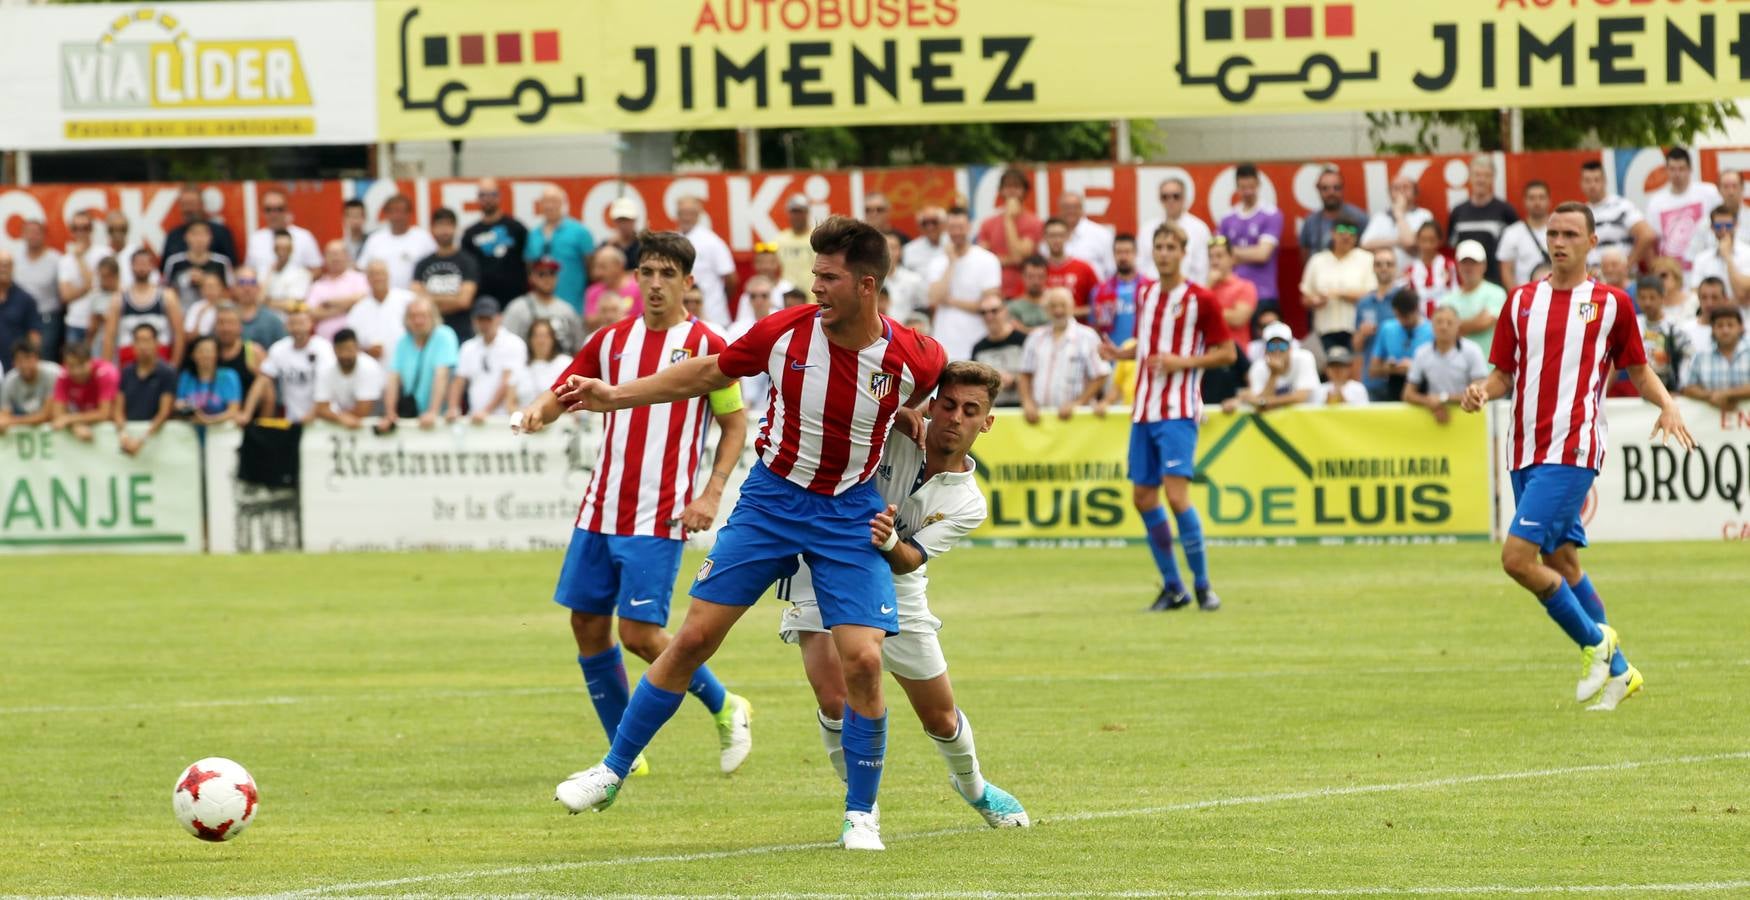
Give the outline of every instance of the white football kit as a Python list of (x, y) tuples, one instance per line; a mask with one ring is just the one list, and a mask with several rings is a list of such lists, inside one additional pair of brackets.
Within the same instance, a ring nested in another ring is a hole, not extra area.
[[(887, 504), (897, 507), (896, 528), (900, 541), (914, 545), (923, 554), (926, 564), (909, 573), (894, 575), (900, 633), (883, 641), (884, 669), (898, 676), (915, 681), (930, 680), (945, 673), (948, 667), (936, 633), (943, 623), (930, 613), (926, 594), (928, 561), (945, 554), (987, 517), (986, 502), (974, 479), (975, 464), (969, 457), (964, 472), (943, 472), (926, 481), (920, 481), (926, 461), (924, 452), (905, 435), (895, 434), (885, 444), (874, 482)], [(791, 603), (780, 621), (780, 637), (787, 643), (799, 643), (799, 632), (825, 633), (808, 566), (802, 562), (796, 574), (778, 584), (778, 597)]]

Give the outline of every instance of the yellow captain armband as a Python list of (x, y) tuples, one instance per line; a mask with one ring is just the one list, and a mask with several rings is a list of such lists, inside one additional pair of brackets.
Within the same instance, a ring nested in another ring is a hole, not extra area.
[(730, 385), (712, 392), (708, 396), (712, 412), (717, 415), (724, 415), (744, 409), (744, 405), (740, 386), (738, 381)]

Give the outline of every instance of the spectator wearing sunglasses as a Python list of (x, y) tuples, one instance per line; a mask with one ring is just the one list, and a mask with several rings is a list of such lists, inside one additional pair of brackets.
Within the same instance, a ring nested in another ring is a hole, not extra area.
[(922, 276), (926, 276), (934, 261), (944, 253), (943, 238), (943, 228), (947, 212), (941, 206), (926, 206), (919, 211), (917, 219), (920, 235), (906, 242), (903, 247), (901, 263), (904, 267)]
[(1738, 241), (1736, 235), (1737, 209), (1727, 205), (1721, 205), (1712, 210), (1710, 217), (1710, 236), (1714, 244), (1705, 251), (1698, 254), (1690, 274), (1694, 283), (1698, 285), (1710, 277), (1716, 277), (1729, 286), (1729, 295), (1740, 301), (1750, 295), (1750, 247)]
[(1303, 255), (1309, 256), (1331, 248), (1338, 225), (1344, 222), (1366, 224), (1368, 217), (1365, 211), (1345, 201), (1343, 176), (1335, 166), (1326, 166), (1319, 175), (1316, 184), (1320, 199), (1321, 208), (1318, 213), (1307, 217), (1302, 223), (1298, 236)]
[(279, 312), (268, 307), (263, 302), (263, 287), (256, 270), (248, 265), (236, 270), (233, 297), (242, 325), (242, 339), (268, 348), (287, 335), (285, 320)]
[[(276, 272), (275, 238), (279, 232), (287, 232), (292, 242), (288, 261), (307, 270), (312, 277), (322, 268), (323, 260), (320, 245), (309, 230), (292, 223), (286, 193), (276, 189), (269, 189), (262, 194), (261, 205), (262, 226), (251, 233), (247, 244), (246, 263), (259, 272)], [(218, 239), (215, 231), (213, 245), (214, 252), (224, 253), (218, 246)]]
[[(1188, 242), (1182, 270), (1187, 281), (1208, 287), (1210, 278), (1210, 261), (1208, 251), (1212, 233), (1208, 224), (1189, 211), (1190, 189), (1187, 182), (1173, 176), (1160, 184), (1159, 193), (1163, 216), (1144, 223), (1137, 233), (1146, 237), (1152, 236), (1162, 224), (1175, 224), (1186, 233)], [(1149, 281), (1158, 280), (1159, 276), (1151, 253), (1141, 253), (1137, 259), (1137, 270)]]
[(892, 203), (884, 193), (874, 192), (865, 196), (863, 221), (885, 234), (895, 235), (902, 246), (910, 240), (910, 236), (894, 227), (892, 221)]
[(1313, 330), (1326, 350), (1340, 346), (1352, 350), (1357, 316), (1357, 303), (1378, 288), (1372, 254), (1359, 247), (1361, 219), (1345, 215), (1332, 224), (1330, 247), (1313, 255), (1304, 268), (1300, 286), (1302, 305), (1310, 311)]

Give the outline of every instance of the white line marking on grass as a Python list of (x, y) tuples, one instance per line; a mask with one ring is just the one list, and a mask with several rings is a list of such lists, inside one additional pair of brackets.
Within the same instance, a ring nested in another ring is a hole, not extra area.
[[(1054, 824), (1156, 815), (1234, 806), (1256, 805), (1531, 779), (1567, 775), (1750, 759), (1750, 750), (1725, 753), (1449, 777), (1423, 781), (1329, 787), (1306, 790), (1197, 801), (1160, 806), (1042, 816), (1038, 825), (1048, 827)], [(634, 856), (513, 866), (455, 872), (423, 874), (391, 879), (339, 883), (261, 896), (256, 900), (287, 900), (422, 885), (660, 863), (685, 863), (833, 848), (834, 843), (814, 842), (760, 846), (692, 853)], [(888, 836), (888, 843), (987, 831), (986, 827), (966, 826)], [(1298, 893), (1292, 890), (1245, 893), (1138, 894), (1133, 896), (1170, 896), (1248, 897)], [(946, 897), (1005, 896), (998, 894), (897, 894), (893, 896)], [(1489, 893), (1493, 888), (1461, 888), (1457, 892)], [(1570, 890), (1565, 888), (1539, 887), (1524, 892)], [(1414, 889), (1380, 888), (1376, 892), (1409, 892)], [(1571, 890), (1584, 893), (1593, 887), (1576, 887)], [(1332, 890), (1337, 896), (1355, 891)]]

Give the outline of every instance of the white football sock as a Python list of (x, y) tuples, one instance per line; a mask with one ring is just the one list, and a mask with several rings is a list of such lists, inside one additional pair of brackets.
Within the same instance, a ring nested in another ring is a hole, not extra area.
[(847, 771), (842, 743), (842, 733), (843, 723), (841, 719), (829, 719), (817, 709), (817, 719), (821, 739), (829, 760), (841, 782), (847, 781)]
[(946, 763), (955, 785), (968, 802), (974, 802), (982, 798), (985, 790), (985, 781), (981, 773), (976, 753), (973, 731), (963, 712), (957, 710), (959, 726), (955, 735), (950, 738), (942, 738), (930, 734)]

